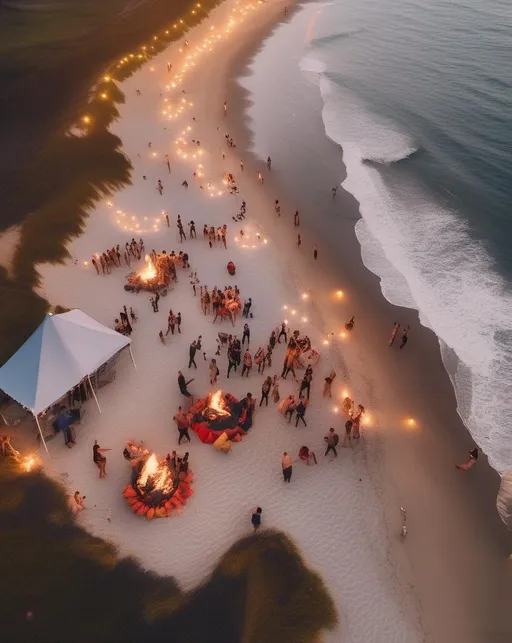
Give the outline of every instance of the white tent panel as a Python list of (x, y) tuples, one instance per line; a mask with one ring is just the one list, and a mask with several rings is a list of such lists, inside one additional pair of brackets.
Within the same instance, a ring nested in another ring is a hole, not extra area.
[(79, 309), (58, 315), (47, 315), (44, 321), (25, 343), (0, 369), (0, 389), (27, 408), (37, 414), (43, 411), (81, 381), (85, 377), (95, 371), (110, 358), (131, 342), (129, 338), (124, 336), (92, 319)]

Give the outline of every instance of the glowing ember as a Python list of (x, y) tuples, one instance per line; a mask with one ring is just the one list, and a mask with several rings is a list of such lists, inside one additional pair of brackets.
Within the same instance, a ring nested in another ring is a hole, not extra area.
[(160, 491), (167, 494), (173, 490), (173, 478), (170, 469), (166, 462), (159, 462), (154, 452), (145, 462), (137, 482), (137, 487), (142, 490), (146, 490), (147, 487), (150, 487), (149, 491)]
[(141, 279), (146, 282), (155, 279), (157, 275), (157, 273), (152, 261), (149, 255), (146, 255), (145, 258), (146, 264), (147, 264), (145, 268), (140, 274)]
[(230, 414), (225, 405), (222, 392), (223, 391), (219, 390), (212, 395), (210, 401), (208, 405), (209, 409), (213, 410), (217, 416), (229, 416)]

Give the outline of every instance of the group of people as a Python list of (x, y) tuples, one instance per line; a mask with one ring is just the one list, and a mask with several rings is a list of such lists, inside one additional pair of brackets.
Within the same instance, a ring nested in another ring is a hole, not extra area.
[(107, 249), (101, 253), (97, 253), (92, 256), (91, 262), (95, 269), (98, 275), (103, 274), (103, 275), (111, 273), (112, 268), (117, 267), (121, 267), (122, 263), (122, 259), (124, 256), (124, 261), (127, 266), (131, 266), (131, 260), (140, 260), (144, 253), (144, 243), (142, 238), (137, 242), (133, 237), (131, 242), (126, 242), (124, 250), (122, 250), (119, 244)]
[[(200, 298), (201, 308), (205, 316), (213, 313), (213, 324), (220, 318), (221, 322), (224, 318), (229, 318), (234, 326), (236, 322), (237, 316), (242, 307), (239, 289), (237, 285), (231, 286), (227, 285), (222, 291), (216, 285), (210, 293), (207, 286), (200, 286)], [(247, 303), (245, 301), (244, 308), (244, 313)]]
[(114, 319), (114, 329), (119, 333), (124, 335), (131, 336), (133, 329), (133, 325), (139, 320), (131, 306), (130, 305), (129, 312), (126, 306), (123, 306), (123, 310), (119, 314), (119, 318)]

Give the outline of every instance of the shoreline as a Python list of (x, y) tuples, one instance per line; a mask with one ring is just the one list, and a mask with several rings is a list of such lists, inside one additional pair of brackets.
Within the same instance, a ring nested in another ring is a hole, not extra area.
[[(298, 292), (304, 288), (303, 272), (313, 277), (311, 293), (317, 282), (329, 292), (339, 286), (342, 274), (342, 287), (350, 304), (350, 309), (343, 304), (343, 322), (355, 311), (357, 327), (354, 335), (342, 350), (333, 348), (331, 357), (340, 365), (338, 371), (340, 379), (350, 378), (350, 388), (357, 392), (358, 399), (364, 398), (370, 408), (376, 408), (378, 424), (364, 429), (363, 438), (370, 471), (375, 467), (375, 480), (371, 480), (369, 486), (379, 488), (379, 477), (385, 477), (385, 487), (382, 491), (386, 509), (387, 536), (396, 533), (399, 520), (398, 504), (403, 502), (411, 518), (411, 536), (406, 543), (390, 542), (389, 549), (398, 570), (407, 581), (401, 585), (404, 591), (408, 581), (418, 582), (422, 608), (429, 599), (433, 603), (426, 606), (426, 629), (432, 640), (448, 640), (455, 632), (468, 634), (468, 642), (475, 633), (466, 631), (463, 619), (467, 617), (467, 608), (473, 597), (456, 606), (451, 598), (445, 600), (439, 618), (445, 631), (434, 633), (431, 627), (433, 613), (439, 609), (440, 597), (433, 593), (433, 586), (442, 581), (425, 578), (433, 561), (428, 556), (438, 528), (427, 524), (429, 519), (444, 525), (446, 507), (453, 509), (452, 498), (438, 511), (422, 498), (419, 507), (415, 506), (419, 492), (432, 492), (437, 501), (443, 494), (442, 484), (437, 485), (424, 474), (417, 477), (415, 467), (421, 466), (419, 456), (435, 459), (441, 436), (424, 435), (438, 425), (439, 417), (446, 415), (444, 425), (450, 424), (449, 447), (445, 449), (440, 468), (435, 469), (442, 483), (452, 482), (445, 468), (464, 452), (463, 440), (467, 438), (465, 427), (455, 420), (453, 401), (446, 388), (446, 379), (440, 373), (440, 359), (432, 348), (436, 338), (422, 331), (412, 310), (399, 309), (400, 318), (414, 324), (414, 338), (422, 345), (420, 349), (407, 348), (407, 377), (404, 384), (404, 367), (395, 360), (391, 366), (383, 358), (380, 345), (387, 335), (390, 317), (396, 309), (383, 300), (377, 278), (362, 265), (359, 247), (353, 231), (352, 215), (356, 214), (352, 198), (341, 192), (337, 198), (336, 206), (345, 208), (351, 215), (343, 221), (345, 262), (338, 263), (336, 257), (321, 242), (320, 261), (312, 267), (312, 259), (304, 259), (312, 242), (317, 240), (308, 233), (308, 219), (303, 217), (304, 249), (300, 259), (306, 271), (297, 270), (296, 254), (288, 234), (277, 228), (269, 207), (272, 200), (268, 193), (268, 186), (276, 188), (281, 202), (288, 213), (298, 206), (303, 213), (303, 202), (310, 209), (306, 189), (308, 177), (303, 182), (304, 187), (289, 189), (302, 184), (298, 179), (300, 174), (290, 161), (286, 172), (279, 170), (279, 156), (272, 153), (275, 168), (266, 179), (265, 196), (249, 206), (264, 219), (280, 250), (286, 247), (288, 259), (286, 270)], [(233, 129), (238, 147), (236, 152), (229, 153), (228, 160), (234, 161), (241, 152), (246, 166), (246, 174), (263, 164), (246, 150), (250, 145), (252, 136), (247, 129), (246, 110), (249, 93), (237, 86), (236, 80), (247, 66), (247, 60), (264, 47), (270, 36), (279, 29), (282, 21), (275, 23), (270, 20), (253, 31), (243, 47), (239, 47), (235, 63), (230, 64), (226, 83), (214, 84), (214, 103), (221, 105), (226, 96), (230, 107), (226, 122)], [(493, 508), (487, 504), (495, 484), (490, 469), (481, 458), (474, 476), (465, 478), (454, 493), (457, 500), (463, 499), (463, 507), (458, 516), (475, 524), (475, 540), (469, 550), (483, 537), (482, 542), (493, 540), (485, 526), (490, 518), (493, 530), (498, 516), (490, 517)], [(376, 391), (370, 378), (376, 371), (401, 384), (412, 401), (410, 413), (418, 409), (417, 417), (421, 417), (421, 436), (404, 435), (399, 424), (402, 410), (400, 396), (383, 382), (374, 379), (383, 390)], [(332, 305), (327, 294), (314, 294), (313, 308), (315, 320), (319, 321), (325, 333), (340, 327), (339, 314), (332, 311)], [(418, 401), (416, 388), (426, 382), (439, 396), (443, 403), (430, 410), (423, 400)], [(339, 171), (343, 166), (338, 147), (329, 141), (323, 147)], [(377, 316), (372, 317), (371, 326), (365, 327), (365, 304), (362, 300), (376, 302)], [(358, 372), (357, 364), (361, 363), (361, 339), (367, 352), (373, 353), (370, 365)], [(460, 573), (467, 560), (446, 566), (446, 574)], [(445, 585), (457, 591), (463, 586), (465, 579), (463, 574)], [(424, 361), (426, 365), (423, 374), (416, 374), (413, 362)], [(316, 177), (323, 190), (332, 183), (330, 175), (320, 180)], [(447, 629), (446, 615), (454, 611), (453, 622)], [(453, 545), (459, 532), (446, 539)], [(401, 478), (405, 471), (408, 480), (406, 489)], [(321, 121), (316, 120), (314, 136), (318, 133)], [(448, 530), (457, 522), (452, 517), (448, 522)], [(426, 515), (416, 519), (415, 512), (421, 514), (427, 508)], [(425, 587), (430, 588), (431, 595), (425, 599)], [(443, 567), (443, 560), (437, 562), (436, 571)], [(474, 509), (472, 494), (476, 494), (477, 502)], [(287, 18), (292, 21), (295, 13), (294, 9)], [(493, 570), (497, 572), (496, 561), (492, 560)], [(478, 558), (478, 563), (486, 562), (483, 556)], [(81, 237), (84, 246), (87, 230)], [(327, 272), (323, 266), (328, 264), (332, 268)], [(332, 266), (340, 269), (333, 275)], [(413, 569), (418, 561), (420, 569)], [(417, 605), (408, 605), (412, 609), (417, 609)], [(483, 518), (484, 525), (477, 523)], [(322, 202), (320, 209), (327, 207)], [(407, 596), (407, 601), (416, 601)], [(88, 221), (87, 228), (93, 223)]]
[[(400, 383), (402, 394), (414, 400), (417, 391), (428, 391), (436, 402), (435, 409), (426, 407), (425, 402), (410, 406), (403, 416), (421, 417), (422, 426), (437, 433), (427, 439), (411, 441), (404, 449), (403, 440), (399, 433), (381, 432), (384, 454), (374, 453), (374, 459), (383, 458), (381, 475), (385, 478), (384, 501), (391, 522), (399, 522), (398, 507), (401, 503), (408, 508), (409, 520), (417, 493), (426, 491), (419, 485), (414, 489), (408, 488), (414, 475), (414, 467), (403, 462), (404, 456), (417, 464), (422, 459), (432, 462), (439, 459), (436, 450), (441, 447), (444, 452), (441, 465), (442, 471), (435, 467), (440, 483), (430, 482), (429, 486), (442, 506), (445, 492), (452, 484), (453, 463), (463, 457), (473, 440), (458, 413), (454, 389), (442, 362), (439, 341), (435, 333), (419, 324), (417, 310), (395, 306), (386, 300), (380, 289), (379, 278), (362, 263), (360, 246), (355, 234), (355, 222), (360, 219), (358, 204), (352, 195), (344, 191), (342, 185), (336, 198), (337, 212), (343, 211), (342, 235), (337, 236), (337, 243), (342, 239), (342, 251), (336, 254), (324, 244), (322, 252), (325, 263), (335, 267), (357, 287), (349, 287), (358, 309), (365, 309), (360, 300), (379, 302), (377, 319), (373, 308), (371, 320), (373, 327), (364, 334), (366, 351), (379, 353), (374, 337), (380, 337), (379, 342), (385, 341), (393, 320), (397, 318), (412, 326), (416, 348), (408, 344), (407, 352), (414, 354), (407, 364), (407, 379), (403, 373), (403, 366), (393, 363), (388, 373), (389, 379)], [(496, 621), (502, 623), (504, 631), (512, 632), (512, 620), (498, 616), (508, 589), (512, 587), (506, 561), (511, 543), (510, 535), (498, 517), (496, 506), (500, 476), (488, 463), (486, 458), (480, 457), (478, 467), (478, 479), (461, 479), (456, 494), (464, 496), (464, 508), (469, 524), (485, 523), (485, 538), (492, 552), (487, 563), (482, 563), (481, 570), (489, 570), (490, 560), (494, 558), (495, 575), (489, 573), (488, 580), (498, 581), (482, 589), (480, 599), (468, 598), (471, 605), (488, 606), (489, 613), (482, 619), (489, 627)], [(322, 163), (322, 170), (336, 168), (327, 181), (311, 167), (287, 166), (282, 174), (291, 174), (287, 183), (284, 204), (290, 204), (289, 211), (306, 206), (311, 212), (311, 201), (297, 199), (297, 192), (305, 198), (305, 190), (298, 186), (308, 185), (303, 175), (307, 170), (323, 185), (326, 195), (320, 209), (329, 210), (329, 187), (343, 182), (347, 171), (341, 160), (341, 148), (327, 137), (320, 115), (323, 102), (318, 95), (316, 102), (319, 109), (315, 114), (309, 109), (308, 114), (314, 124), (314, 139), (320, 149), (314, 149), (319, 158), (328, 154), (329, 163)], [(267, 44), (248, 45), (238, 64), (232, 70), (227, 94), (244, 108), (233, 121), (236, 137), (246, 149), (253, 149), (254, 133), (246, 119), (248, 109), (258, 98), (238, 83), (241, 76), (252, 75), (251, 65)], [(452, 631), (437, 632), (434, 636), (453, 640), (453, 636), (460, 636), (468, 613), (460, 608), (458, 619), (453, 618)], [(426, 605), (421, 590), (434, 591), (427, 563), (415, 580), (420, 589), (421, 603)], [(428, 560), (428, 544), (435, 541), (435, 526), (428, 537), (424, 534), (414, 553), (414, 558)], [(433, 524), (445, 525), (449, 507), (436, 512), (433, 501), (424, 504), (430, 511)], [(318, 236), (310, 232), (314, 221), (301, 215), (308, 234), (304, 246), (317, 241)], [(430, 622), (436, 617), (446, 626), (450, 616), (449, 607), (444, 618), (438, 613), (438, 606), (430, 605)], [(402, 571), (411, 564), (410, 557), (394, 549)], [(279, 197), (283, 204), (283, 176), (280, 176)], [(397, 472), (405, 472), (409, 482), (404, 485)], [(263, 162), (251, 152), (251, 161), (256, 164)], [(465, 559), (457, 562), (458, 571), (463, 571)], [(411, 362), (422, 364), (421, 374)], [(488, 595), (488, 590), (495, 585), (492, 599)], [(401, 404), (400, 396), (394, 396), (397, 407)], [(294, 102), (294, 113), (300, 110), (299, 104)], [(446, 547), (447, 563), (452, 549)], [(287, 127), (282, 118), (277, 127)], [(500, 554), (502, 558), (502, 576), (499, 570)], [(476, 633), (467, 631), (468, 641)], [(416, 414), (411, 406), (422, 408)], [(319, 89), (310, 85), (312, 94)], [(391, 408), (386, 409), (399, 420)], [(286, 158), (293, 165), (291, 154)], [(365, 316), (356, 314), (356, 320)], [(455, 539), (452, 547), (458, 547)], [(466, 584), (461, 581), (459, 588)], [(281, 242), (286, 242), (281, 234)]]

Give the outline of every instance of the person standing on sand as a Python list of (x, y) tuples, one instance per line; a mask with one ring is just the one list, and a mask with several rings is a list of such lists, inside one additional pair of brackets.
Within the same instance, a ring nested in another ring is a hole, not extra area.
[(268, 407), (268, 398), (272, 385), (272, 379), (269, 375), (265, 380), (262, 386), (262, 394), (259, 406), (261, 407), (263, 403), (264, 399), (267, 407)]
[(181, 328), (182, 318), (181, 313), (180, 311), (176, 317), (176, 320), (177, 330), (180, 335), (181, 333)]
[(227, 114), (227, 112), (228, 106), (227, 101), (224, 101), (223, 108), (224, 112), (224, 116), (228, 115)]
[(301, 242), (301, 236), (299, 232), (297, 235), (297, 246), (300, 250)]
[(294, 227), (298, 227), (300, 226), (300, 222), (299, 211), (297, 210), (294, 215)]
[(391, 335), (389, 342), (389, 346), (392, 346), (396, 337), (397, 334), (400, 327), (400, 323), (398, 322), (394, 322), (394, 323)]
[(244, 324), (242, 342), (242, 346), (244, 346), (246, 338), (247, 338), (248, 344), (250, 347), (250, 329), (248, 324), (246, 323)]
[(251, 518), (251, 522), (253, 526), (255, 532), (260, 528), (261, 524), (261, 519), (262, 509), (261, 507), (257, 507), (255, 511), (253, 513)]
[(173, 418), (177, 425), (177, 428), (179, 432), (178, 445), (181, 444), (181, 439), (186, 438), (190, 442), (192, 441), (188, 432), (189, 424), (189, 420), (186, 415), (182, 410), (180, 405), (176, 414)]
[(281, 325), (281, 329), (277, 339), (278, 344), (279, 343), (281, 343), (281, 337), (284, 336), (285, 342), (286, 344), (287, 342), (286, 324), (284, 321)]
[(217, 379), (219, 374), (219, 370), (217, 366), (216, 359), (212, 359), (210, 363), (209, 368), (210, 383), (211, 385), (215, 385), (217, 383)]
[(106, 468), (107, 458), (103, 454), (104, 452), (112, 450), (109, 448), (100, 448), (96, 439), (93, 446), (93, 461), (99, 469), (99, 479), (106, 477)]
[(272, 392), (272, 400), (274, 403), (278, 403), (280, 399), (279, 386), (279, 380), (277, 375), (274, 375), (272, 385), (273, 385)]
[(166, 213), (164, 214), (166, 221), (168, 229), (170, 226), (170, 222), (168, 214), (168, 212), (164, 212)]
[(195, 339), (191, 344), (189, 348), (189, 361), (188, 368), (191, 368), (192, 363), (197, 370), (197, 365), (195, 361), (195, 356), (197, 349), (197, 343)]
[(478, 459), (479, 455), (479, 449), (480, 448), (476, 447), (469, 451), (469, 458), (467, 462), (462, 464), (457, 464), (455, 465), (457, 469), (467, 471), (471, 469), (476, 463)]
[(329, 376), (325, 378), (325, 382), (323, 392), (323, 396), (325, 397), (327, 396), (331, 398), (332, 396), (331, 389), (332, 383), (336, 376), (336, 372), (334, 370), (330, 372)]
[(337, 191), (337, 186), (332, 188), (332, 193), (333, 199), (335, 199)]
[(268, 156), (267, 161), (267, 166), (269, 171), (271, 170), (272, 160), (271, 162), (271, 158), (272, 157)]
[(315, 243), (313, 246), (313, 252), (314, 260), (316, 261), (318, 257), (318, 245)]
[(299, 422), (300, 419), (307, 428), (307, 425), (304, 418), (307, 406), (307, 401), (303, 400), (305, 399), (300, 398), (299, 402), (296, 408), (296, 422), (295, 426), (297, 427)]
[(352, 429), (353, 433), (352, 435), (353, 439), (360, 439), (360, 424), (363, 414), (365, 413), (365, 409), (363, 405), (359, 404), (356, 415), (352, 419)]
[(408, 333), (410, 326), (408, 325), (404, 330), (402, 336), (401, 344), (400, 344), (399, 348), (402, 349), (404, 348), (408, 341)]
[(169, 173), (171, 173), (171, 170), (169, 156), (168, 154), (165, 154), (165, 160), (167, 167)]
[(264, 183), (264, 179), (263, 175), (261, 171), (258, 171), (257, 176), (258, 174), (258, 181), (263, 184)]
[(178, 371), (178, 385), (181, 393), (186, 397), (192, 397), (191, 393), (187, 390), (188, 385), (195, 379), (192, 379), (188, 381), (186, 381), (181, 371)]
[(244, 355), (243, 358), (243, 364), (241, 376), (243, 377), (245, 373), (247, 373), (247, 377), (249, 377), (250, 370), (252, 369), (252, 357), (249, 351), (247, 350)]
[(240, 168), (243, 173), (244, 170), (244, 164), (243, 160), (240, 160)]
[(282, 470), (284, 482), (290, 483), (292, 475), (292, 469), (293, 463), (292, 459), (287, 452), (284, 452), (281, 461)]
[(92, 264), (96, 270), (96, 271), (98, 275), (100, 274), (97, 262), (96, 261), (94, 255), (92, 258)]
[(324, 456), (328, 455), (329, 451), (333, 452), (335, 457), (337, 457), (337, 453), (336, 448), (338, 444), (339, 440), (339, 436), (335, 433), (334, 428), (330, 428), (328, 434), (324, 438), (325, 443), (326, 441), (327, 447)]
[(352, 444), (351, 435), (353, 423), (351, 419), (348, 419), (345, 423), (345, 435), (342, 447), (346, 446), (347, 439), (352, 448)]

